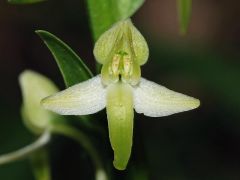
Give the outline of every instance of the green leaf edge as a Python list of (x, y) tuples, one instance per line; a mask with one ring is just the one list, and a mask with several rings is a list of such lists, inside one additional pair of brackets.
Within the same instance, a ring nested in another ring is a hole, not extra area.
[[(36, 30), (35, 32), (37, 33), (44, 42), (45, 44), (51, 52), (55, 60), (56, 61), (62, 75), (66, 86), (68, 87), (73, 85), (74, 84), (70, 83), (69, 82), (62, 67), (61, 63), (58, 58), (57, 59), (56, 53), (50, 46), (47, 41), (48, 37), (49, 38), (52, 40), (53, 40), (60, 45), (70, 53), (77, 58), (74, 60), (79, 62), (78, 63), (80, 62), (81, 67), (80, 68), (84, 71), (86, 76), (87, 76), (89, 80), (89, 78), (93, 77), (93, 74), (87, 66), (81, 59), (69, 46), (56, 36), (52, 34), (51, 33), (44, 30)], [(76, 80), (75, 84), (80, 82), (78, 82)]]
[(180, 30), (180, 35), (184, 35), (183, 36), (187, 34), (188, 29), (190, 22), (192, 11), (192, 0), (177, 0), (177, 5), (178, 15)]
[[(122, 15), (119, 9), (111, 8), (112, 11), (113, 12), (108, 14), (112, 15), (110, 19), (109, 18), (107, 23), (104, 23), (105, 27), (101, 25), (101, 27), (97, 29), (96, 28), (95, 22), (94, 19), (96, 16), (96, 15), (92, 13), (92, 9), (96, 9), (95, 8), (90, 6), (90, 0), (87, 0), (88, 15), (89, 17), (92, 34), (92, 36), (95, 43), (97, 40), (101, 35), (102, 34), (110, 28), (111, 28), (112, 25), (121, 20), (127, 19), (133, 16), (138, 10), (144, 4), (145, 0), (137, 0), (140, 2), (136, 3), (137, 2), (132, 2), (133, 4), (135, 3), (135, 6), (133, 6), (132, 9), (129, 9), (128, 12), (129, 13), (123, 14)], [(114, 2), (109, 1), (114, 4), (115, 3), (116, 8), (118, 5), (117, 0), (116, 2), (112, 1)], [(108, 7), (105, 6), (105, 11)], [(129, 0), (131, 1), (133, 0)]]

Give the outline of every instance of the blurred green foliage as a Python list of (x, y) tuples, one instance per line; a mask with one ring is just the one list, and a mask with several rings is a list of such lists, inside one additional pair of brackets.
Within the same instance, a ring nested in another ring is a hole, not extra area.
[(38, 3), (43, 1), (47, 1), (45, 0), (8, 0), (9, 3), (16, 4), (27, 4)]
[(191, 17), (192, 5), (192, 0), (177, 0), (178, 17), (179, 20), (180, 32), (183, 36), (184, 35), (188, 32), (187, 31)]
[(132, 16), (144, 2), (144, 0), (117, 0), (119, 1), (111, 0), (87, 0), (88, 10), (89, 15), (90, 19), (93, 36), (94, 41), (96, 41), (101, 34), (107, 30), (115, 23), (120, 20), (123, 20), (128, 18)]

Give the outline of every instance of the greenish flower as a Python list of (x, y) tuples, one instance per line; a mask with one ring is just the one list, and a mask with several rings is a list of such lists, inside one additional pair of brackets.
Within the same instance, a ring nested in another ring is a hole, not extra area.
[(79, 143), (88, 153), (94, 165), (96, 170), (95, 175), (96, 180), (107, 180), (108, 178), (97, 151), (88, 138), (84, 133), (77, 129), (66, 123), (64, 118), (58, 115), (43, 108), (40, 104), (40, 102), (43, 98), (59, 91), (58, 89), (52, 81), (46, 77), (36, 72), (29, 70), (25, 70), (19, 77), (19, 81), (22, 93), (23, 98), (23, 102), (21, 110), (22, 116), (25, 124), (29, 130), (39, 137), (38, 139), (32, 143), (22, 148), (6, 154), (0, 155), (0, 165), (1, 165), (16, 161), (21, 159), (28, 158), (31, 160), (34, 172), (37, 179), (51, 180), (51, 175), (50, 168), (48, 160), (48, 154), (45, 146), (51, 141), (52, 134), (58, 134), (63, 135), (72, 139)]
[(167, 116), (176, 113), (190, 110), (196, 108), (200, 105), (200, 101), (192, 97), (187, 96), (183, 94), (175, 92), (153, 82), (147, 80), (141, 77), (141, 73), (140, 66), (147, 62), (149, 52), (147, 44), (144, 38), (139, 31), (135, 28), (130, 19), (119, 22), (101, 36), (95, 44), (94, 53), (96, 60), (103, 65), (102, 67), (101, 74), (96, 76), (91, 79), (71, 87), (42, 100), (42, 105), (47, 109), (63, 115), (88, 115), (98, 112), (106, 107), (107, 113), (110, 140), (114, 153), (114, 165), (117, 169), (122, 170), (126, 168), (131, 152), (132, 145), (133, 127), (134, 110), (138, 113), (142, 113), (147, 116), (154, 117), (158, 117)]
[(22, 106), (21, 111), (25, 125), (35, 134), (39, 135), (43, 133), (46, 129), (48, 129), (51, 124), (51, 120), (52, 121), (60, 116), (53, 113), (42, 108), (39, 102), (40, 102), (42, 98), (43, 98), (59, 91), (55, 84), (46, 77), (40, 74), (30, 70), (26, 70), (20, 75), (19, 79), (21, 90), (22, 90), (23, 102)]

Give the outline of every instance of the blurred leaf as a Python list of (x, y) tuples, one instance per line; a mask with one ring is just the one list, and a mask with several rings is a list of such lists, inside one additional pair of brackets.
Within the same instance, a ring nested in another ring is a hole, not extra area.
[(134, 163), (134, 167), (130, 167), (128, 170), (127, 179), (134, 180), (149, 180), (148, 174), (145, 168), (140, 165), (136, 163), (135, 165)]
[(9, 3), (16, 4), (29, 4), (42, 2), (47, 0), (8, 0)]
[(31, 159), (31, 163), (34, 175), (36, 180), (51, 180), (51, 174), (49, 161), (48, 154), (46, 150), (46, 149), (43, 148), (37, 151), (33, 154), (32, 155), (30, 161)]
[(55, 59), (58, 65), (64, 79), (66, 86), (68, 87), (81, 82), (90, 78), (93, 76), (91, 72), (88, 68), (73, 50), (66, 44), (58, 38), (52, 34), (46, 31), (41, 30), (37, 30), (36, 33), (40, 36), (51, 52)]
[(19, 77), (19, 81), (22, 93), (23, 99), (22, 113), (22, 117), (26, 126), (30, 129), (33, 133), (40, 134), (49, 126), (51, 120), (55, 119), (58, 115), (47, 110), (46, 110), (40, 105), (40, 101), (44, 98), (48, 96), (57, 92), (58, 92), (58, 89), (53, 82), (46, 77), (40, 74), (33, 71), (27, 70), (26, 69)]
[(88, 6), (88, 8), (92, 29), (94, 41), (96, 41), (100, 35), (111, 27), (115, 22), (131, 17), (143, 3), (145, 1), (143, 0), (87, 0)]
[(192, 0), (177, 0), (178, 12), (178, 16), (180, 27), (180, 32), (182, 35), (186, 34), (189, 24), (191, 16), (192, 2)]

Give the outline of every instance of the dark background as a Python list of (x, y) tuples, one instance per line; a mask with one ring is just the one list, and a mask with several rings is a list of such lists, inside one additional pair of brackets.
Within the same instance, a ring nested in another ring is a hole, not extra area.
[[(133, 147), (133, 159), (144, 159), (144, 165), (148, 171), (151, 180), (240, 180), (240, 62), (240, 24), (239, 20), (240, 12), (240, 2), (236, 0), (193, 0), (192, 19), (187, 36), (183, 37), (179, 36), (176, 7), (175, 1), (163, 0), (147, 0), (140, 10), (133, 16), (133, 22), (146, 38), (150, 49), (150, 57), (148, 63), (141, 68), (143, 76), (176, 91), (201, 99), (201, 107), (195, 110), (161, 118), (151, 118), (140, 115), (135, 115), (135, 143)], [(94, 59), (92, 53), (93, 46), (85, 2), (80, 0), (50, 0), (43, 3), (32, 5), (10, 5), (5, 0), (0, 0), (0, 136), (0, 150), (1, 154), (17, 149), (33, 141), (34, 137), (23, 125), (20, 114), (21, 96), (18, 81), (18, 75), (26, 69), (31, 69), (46, 75), (53, 80), (59, 87), (64, 88), (63, 82), (59, 71), (50, 53), (34, 31), (38, 29), (44, 29), (58, 36), (73, 48), (94, 72)], [(93, 179), (93, 168), (88, 157), (80, 147), (70, 140), (62, 137), (55, 137), (49, 148), (51, 153), (54, 179)], [(0, 180), (33, 179), (30, 166), (27, 160), (0, 166)], [(128, 176), (128, 171), (121, 173), (114, 171), (115, 177), (122, 179)]]

